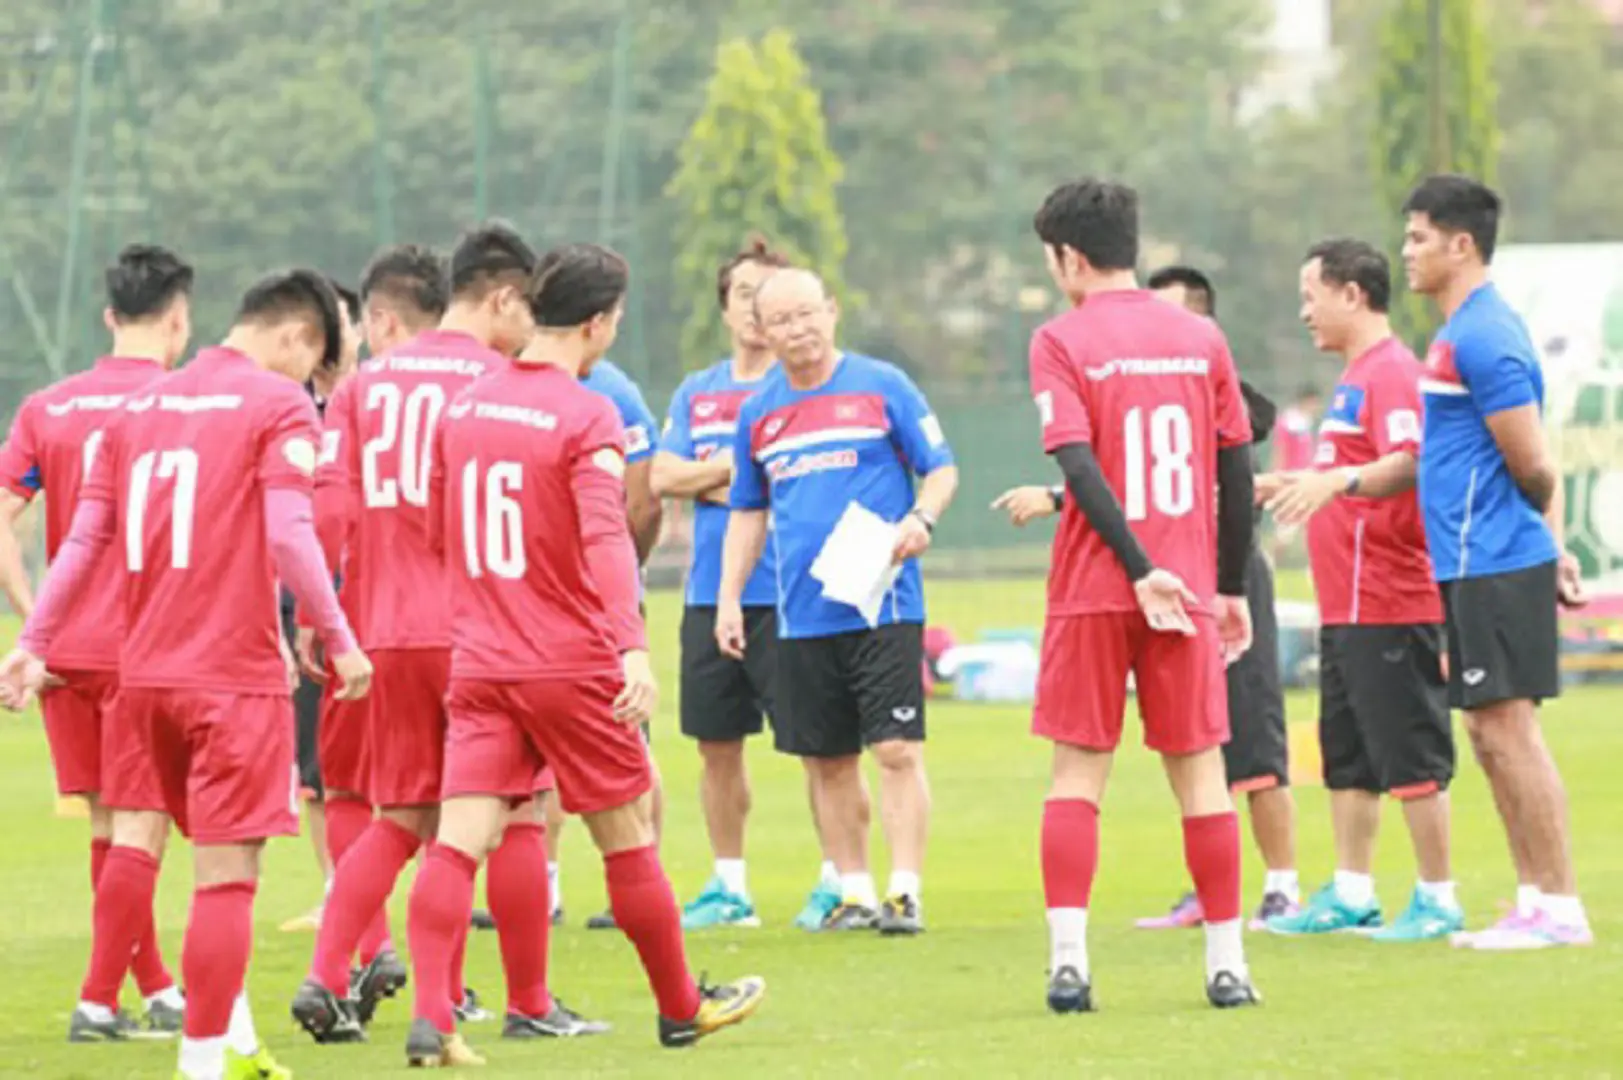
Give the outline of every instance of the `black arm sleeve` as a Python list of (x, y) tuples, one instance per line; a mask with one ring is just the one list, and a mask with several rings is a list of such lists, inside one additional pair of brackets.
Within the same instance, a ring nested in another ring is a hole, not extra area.
[(1242, 597), (1246, 595), (1245, 575), (1254, 538), (1254, 479), (1250, 444), (1219, 449), (1217, 463), (1218, 491), (1218, 560), (1217, 587), (1220, 595)]
[(1122, 508), (1104, 477), (1092, 448), (1086, 444), (1074, 443), (1059, 447), (1053, 455), (1064, 475), (1071, 497), (1092, 528), (1105, 542), (1120, 561), (1130, 581), (1138, 582), (1155, 568), (1131, 529)]

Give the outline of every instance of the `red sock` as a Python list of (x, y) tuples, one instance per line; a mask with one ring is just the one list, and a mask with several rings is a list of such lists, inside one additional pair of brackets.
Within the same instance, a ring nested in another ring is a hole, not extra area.
[(327, 847), (331, 863), (336, 870), (345, 855), (373, 822), (373, 810), (367, 803), (352, 798), (341, 797), (328, 799), (325, 804)]
[(466, 946), (471, 925), (471, 914), (472, 906), (470, 898), (469, 919), (465, 919), (458, 928), (451, 959), (448, 981), (451, 992), (451, 1004), (459, 1008), (465, 1000), (467, 994), (464, 976)]
[(452, 1007), (451, 973), (458, 940), (465, 936), (471, 914), (476, 861), (464, 853), (442, 845), (432, 847), (412, 890), (408, 912), (408, 934), (413, 970), (414, 1018), (429, 1020), (438, 1031), (447, 1034), (455, 1031), (455, 1018)]
[(697, 1014), (700, 1003), (697, 987), (688, 969), (677, 903), (653, 845), (604, 856), (605, 872), (611, 911), (620, 929), (636, 947), (663, 1017), (676, 1021), (688, 1021)]
[(1182, 819), (1186, 863), (1207, 923), (1226, 922), (1240, 917), (1242, 900), (1240, 831), (1237, 811)]
[(507, 1012), (539, 1018), (551, 1012), (553, 1003), (547, 984), (550, 926), (545, 831), (541, 824), (510, 824), (500, 845), (489, 857), (487, 869), (487, 896), (491, 914), (495, 918), (507, 989)]
[(91, 882), (93, 890), (99, 882), (106, 858), (111, 848), (111, 839), (91, 838)]
[(152, 907), (159, 867), (159, 862), (146, 852), (137, 848), (118, 846), (110, 848), (104, 858), (96, 886), (92, 928), (92, 948), (89, 967), (81, 992), (81, 1000), (116, 1009), (119, 990), (144, 927), (150, 928)]
[(386, 818), (379, 818), (355, 841), (335, 871), (332, 888), (325, 905), (309, 976), (335, 994), (343, 995), (348, 989), (349, 959), (371, 924), (376, 923), (404, 867), (409, 863), (420, 845), (419, 837)]
[(236, 882), (198, 888), (194, 893), (182, 954), (182, 966), (187, 996), (183, 1031), (188, 1040), (224, 1037), (228, 1029), (234, 1002), (244, 987), (252, 946), (252, 924), (256, 882)]
[(1099, 858), (1099, 808), (1092, 802), (1080, 799), (1052, 799), (1045, 802), (1041, 832), (1041, 865), (1047, 909), (1088, 909)]

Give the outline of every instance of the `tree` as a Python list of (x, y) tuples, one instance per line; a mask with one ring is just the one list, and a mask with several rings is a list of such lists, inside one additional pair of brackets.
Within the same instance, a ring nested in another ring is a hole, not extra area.
[(714, 300), (715, 268), (739, 248), (747, 233), (758, 231), (798, 263), (820, 272), (834, 294), (844, 294), (842, 267), (848, 244), (835, 190), (844, 170), (829, 145), (821, 102), (789, 33), (774, 29), (756, 45), (739, 37), (719, 46), (703, 109), (678, 152), (679, 165), (666, 190), (680, 206), (677, 228), (677, 300), (689, 313), (681, 334), (681, 353), (689, 368), (712, 361), (726, 350), (726, 338)]
[[(1475, 0), (1394, 0), (1380, 27), (1376, 109), (1376, 183), (1395, 238), (1403, 202), (1422, 177), (1441, 172), (1464, 173), (1492, 185), (1496, 169), (1499, 135), (1489, 39), (1485, 20)], [(1392, 313), (1398, 334), (1422, 349), (1436, 325), (1436, 312), (1421, 298), (1401, 289)]]

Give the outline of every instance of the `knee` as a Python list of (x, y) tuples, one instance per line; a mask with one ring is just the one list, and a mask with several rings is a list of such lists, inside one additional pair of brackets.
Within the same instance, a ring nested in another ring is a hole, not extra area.
[(115, 811), (110, 816), (110, 835), (113, 845), (136, 848), (144, 851), (153, 857), (161, 860), (165, 848), (169, 826), (169, 818), (161, 812), (136, 811)]
[(923, 768), (923, 758), (922, 743), (891, 740), (872, 745), (870, 749), (875, 761), (884, 774), (894, 776), (921, 773)]
[(744, 744), (742, 740), (723, 742), (700, 741), (698, 745), (702, 764), (707, 776), (731, 778), (741, 778), (744, 773)]

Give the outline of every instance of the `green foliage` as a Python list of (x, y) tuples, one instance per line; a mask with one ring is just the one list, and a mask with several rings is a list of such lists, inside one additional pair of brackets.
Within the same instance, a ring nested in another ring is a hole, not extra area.
[(715, 300), (715, 268), (739, 250), (747, 234), (759, 232), (793, 260), (822, 274), (834, 294), (844, 296), (842, 269), (848, 243), (835, 189), (844, 174), (842, 164), (829, 145), (822, 104), (790, 34), (775, 29), (755, 44), (740, 37), (724, 42), (718, 49), (703, 108), (678, 152), (679, 167), (666, 190), (680, 207), (676, 227), (676, 301), (688, 313), (681, 334), (681, 355), (687, 368), (699, 367), (726, 353), (729, 343)]

